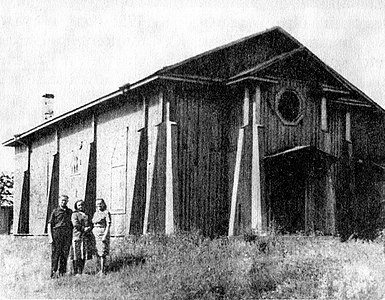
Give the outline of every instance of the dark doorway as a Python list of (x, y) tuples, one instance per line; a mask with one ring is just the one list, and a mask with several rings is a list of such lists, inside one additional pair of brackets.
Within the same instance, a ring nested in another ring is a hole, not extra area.
[(268, 198), (269, 226), (282, 233), (309, 233), (320, 232), (329, 234), (334, 232), (334, 210), (335, 196), (332, 183), (331, 184), (332, 176), (330, 172), (330, 166), (335, 162), (335, 158), (329, 154), (311, 146), (298, 146), (288, 150), (269, 156), (265, 158), (266, 173), (268, 186)]
[(269, 225), (280, 232), (283, 233), (294, 233), (304, 231), (305, 227), (305, 172), (299, 161), (290, 159), (277, 159), (269, 163), (267, 177), (269, 184), (269, 196), (270, 200), (269, 215)]

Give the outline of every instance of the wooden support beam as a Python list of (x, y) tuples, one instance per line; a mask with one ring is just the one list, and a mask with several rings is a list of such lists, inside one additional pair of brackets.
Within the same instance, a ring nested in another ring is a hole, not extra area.
[(322, 97), (321, 102), (321, 128), (323, 131), (327, 131), (328, 130), (327, 115), (327, 101), (326, 97)]
[(256, 117), (260, 114), (261, 92), (260, 88), (258, 85), (255, 89), (255, 95), (252, 106), (252, 159), (251, 198), (251, 228), (256, 230), (258, 232), (262, 232), (262, 223), (261, 194), (261, 174), (259, 140), (258, 123), (258, 117)]
[[(153, 185), (153, 181), (155, 168), (156, 152), (159, 128), (158, 127), (159, 124), (150, 125), (150, 122), (153, 123), (153, 120), (149, 117), (146, 124), (148, 137), (148, 156), (147, 161), (146, 184), (146, 197), (145, 201), (146, 201), (144, 218), (143, 227), (143, 235), (147, 234), (149, 222), (150, 205), (152, 193)], [(160, 92), (158, 101), (159, 101), (156, 105), (161, 108), (160, 115), (162, 115), (163, 101), (163, 94), (164, 93)]]
[(240, 173), (242, 154), (243, 150), (244, 138), (244, 128), (240, 128), (238, 136), (237, 149), (235, 166), (232, 191), (231, 204), (230, 216), (229, 225), (228, 235), (233, 237), (234, 233), (235, 221), (236, 208), (237, 202), (238, 188)]
[(346, 141), (351, 142), (351, 115), (349, 111), (347, 111), (346, 114), (346, 120), (345, 125), (346, 123), (345, 130), (345, 137)]
[(174, 233), (174, 206), (173, 185), (173, 176), (172, 153), (172, 138), (171, 129), (172, 123), (170, 120), (170, 99), (167, 100), (165, 107), (166, 136), (166, 188), (165, 203), (165, 233), (170, 234)]
[(247, 88), (245, 88), (245, 91), (243, 105), (243, 126), (247, 126), (249, 123), (249, 112), (250, 104), (249, 89)]
[(331, 86), (329, 86), (324, 84), (321, 86), (322, 90), (322, 91), (331, 93), (342, 94), (348, 95), (350, 94), (349, 91), (340, 89), (340, 88), (335, 87)]
[(231, 205), (229, 225), (228, 235), (233, 237), (235, 229), (235, 220), (237, 204), (238, 192), (238, 187), (240, 182), (240, 178), (243, 153), (245, 132), (246, 128), (245, 128), (249, 123), (249, 110), (250, 104), (249, 89), (245, 87), (244, 95), (244, 99), (242, 105), (242, 118), (241, 127), (238, 134), (237, 149), (236, 158), (234, 172), (232, 192)]

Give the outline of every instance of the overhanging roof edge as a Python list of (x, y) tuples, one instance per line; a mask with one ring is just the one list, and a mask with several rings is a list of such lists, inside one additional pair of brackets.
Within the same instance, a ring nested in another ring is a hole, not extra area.
[(20, 140), (38, 131), (48, 127), (54, 125), (63, 120), (71, 116), (81, 112), (97, 105), (112, 98), (116, 97), (123, 94), (123, 90), (118, 90), (97, 99), (81, 106), (70, 111), (62, 114), (52, 119), (51, 119), (44, 123), (38, 125), (20, 134), (15, 135), (14, 137), (2, 143), (3, 146), (13, 146)]

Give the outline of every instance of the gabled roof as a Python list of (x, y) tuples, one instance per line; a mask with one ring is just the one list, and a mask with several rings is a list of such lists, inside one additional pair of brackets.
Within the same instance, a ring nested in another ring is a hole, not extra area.
[[(380, 111), (385, 112), (381, 107), (356, 87), (323, 62), (316, 56), (288, 33), (280, 27), (274, 27), (264, 31), (238, 40), (195, 56), (170, 66), (165, 67), (133, 84), (125, 84), (116, 91), (93, 101), (76, 109), (72, 110), (11, 138), (2, 144), (6, 146), (14, 146), (20, 141), (44, 129), (56, 126), (68, 118), (105, 103), (129, 91), (158, 80), (167, 80), (211, 84), (227, 84), (244, 79), (254, 79), (277, 73), (280, 75), (282, 70), (286, 72), (291, 69), (298, 73), (303, 72), (309, 72), (308, 65), (317, 78), (322, 78), (325, 84), (332, 87), (342, 88), (355, 97)], [(298, 61), (306, 62), (306, 67), (298, 65)]]

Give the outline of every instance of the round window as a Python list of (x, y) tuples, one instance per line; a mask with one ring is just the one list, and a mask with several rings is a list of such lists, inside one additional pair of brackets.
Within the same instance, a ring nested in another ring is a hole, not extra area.
[(290, 90), (287, 90), (280, 94), (280, 95), (278, 99), (277, 106), (277, 110), (279, 114), (283, 120), (289, 123), (293, 123), (297, 121), (300, 115), (301, 111), (301, 102), (298, 96), (295, 92)]

